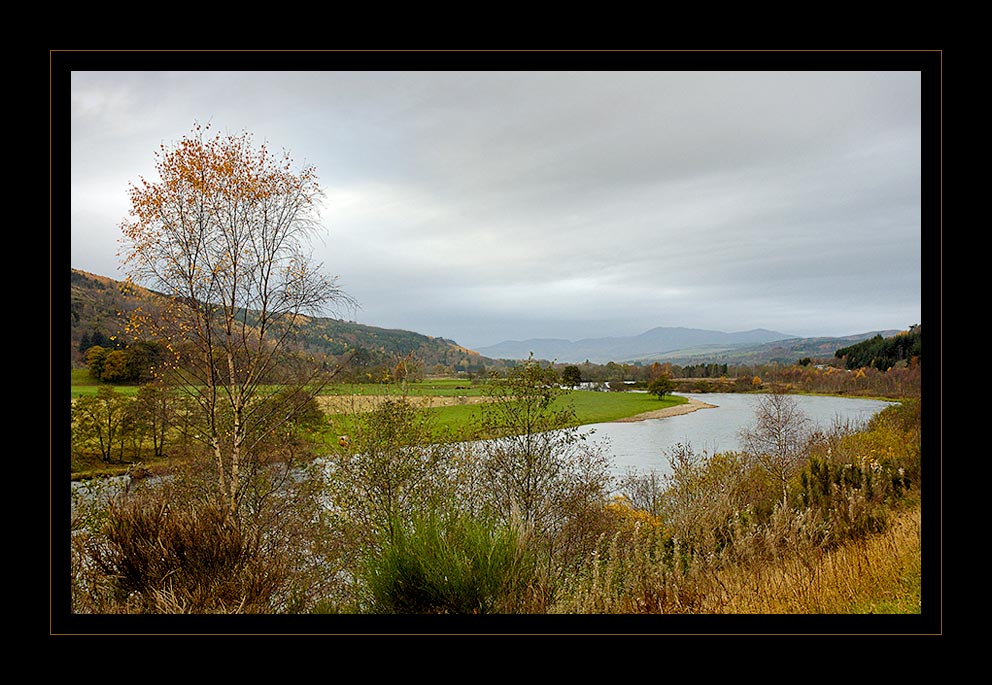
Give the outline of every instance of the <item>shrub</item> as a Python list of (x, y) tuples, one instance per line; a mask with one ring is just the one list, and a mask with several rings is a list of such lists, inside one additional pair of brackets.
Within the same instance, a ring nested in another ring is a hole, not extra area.
[(920, 475), (919, 402), (907, 402), (897, 406), (887, 408), (871, 419), (865, 430), (855, 433), (835, 435), (824, 440), (809, 459), (798, 478), (798, 505), (819, 511), (830, 526), (831, 534), (835, 539), (853, 538), (884, 530), (888, 522), (890, 506), (900, 500), (914, 487), (918, 487)]
[(369, 598), (370, 610), (375, 613), (465, 614), (514, 613), (523, 608), (534, 567), (526, 555), (520, 529), (490, 520), (458, 515), (444, 517), (427, 513), (410, 521), (394, 523), (392, 539), (384, 543), (381, 552), (370, 557), (362, 572)]
[(530, 360), (511, 371), (505, 378), (492, 377), (486, 389), (487, 401), (481, 406), (480, 435), (496, 436), (481, 444), (481, 457), (488, 498), (486, 503), (508, 523), (518, 514), (541, 535), (552, 537), (573, 518), (577, 505), (591, 502), (597, 507), (604, 502), (612, 480), (608, 460), (600, 446), (586, 442), (588, 435), (577, 430), (575, 412), (572, 406), (554, 402), (561, 394), (556, 373)]
[(389, 398), (359, 418), (343, 448), (334, 452), (329, 465), (330, 496), (336, 509), (359, 530), (358, 534), (365, 538), (364, 545), (373, 545), (380, 532), (388, 533), (395, 522), (424, 507), (443, 485), (442, 467), (450, 452), (446, 446), (433, 442), (433, 422), (430, 414), (405, 398)]
[(647, 392), (655, 395), (660, 399), (664, 399), (664, 396), (673, 392), (675, 387), (675, 384), (666, 373), (652, 380), (647, 387)]
[(97, 568), (113, 581), (117, 601), (137, 613), (266, 613), (270, 611), (270, 598), (290, 572), (284, 559), (260, 553), (259, 535), (216, 506), (205, 502), (180, 507), (160, 496), (112, 500), (103, 538), (92, 540), (90, 551)]
[(708, 565), (704, 558), (686, 549), (659, 529), (650, 525), (636, 524), (631, 534), (621, 531), (610, 537), (604, 537), (581, 571), (573, 576), (553, 607), (553, 613), (616, 614), (671, 614), (699, 612), (708, 593), (714, 590), (710, 587)]

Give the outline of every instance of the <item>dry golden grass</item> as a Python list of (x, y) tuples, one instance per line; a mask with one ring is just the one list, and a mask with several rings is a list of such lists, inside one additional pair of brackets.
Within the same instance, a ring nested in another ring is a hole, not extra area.
[[(316, 398), (321, 410), (327, 414), (352, 414), (365, 413), (373, 410), (387, 400), (395, 401), (397, 396), (385, 395), (354, 395), (320, 396)], [(415, 407), (423, 409), (463, 405), (470, 405), (479, 404), (487, 399), (481, 396), (461, 396), (457, 397), (435, 396), (413, 396), (404, 398)]]
[(912, 614), (921, 612), (921, 536), (920, 507), (894, 514), (892, 524), (886, 531), (863, 539), (850, 541), (828, 552), (795, 539), (788, 551), (779, 551), (774, 559), (756, 558), (727, 567), (703, 558), (691, 557), (687, 564), (658, 563), (657, 546), (645, 538), (633, 547), (619, 548), (615, 542), (601, 549), (605, 562), (589, 566), (587, 575), (562, 599), (555, 611), (564, 613), (647, 614), (860, 614), (879, 613)]
[(862, 540), (849, 541), (837, 549), (819, 554), (815, 557), (788, 557), (771, 564), (720, 572), (717, 577), (725, 592), (718, 606), (712, 607), (718, 613), (773, 614), (818, 614), (921, 613), (921, 512), (918, 506), (898, 514), (887, 531)]

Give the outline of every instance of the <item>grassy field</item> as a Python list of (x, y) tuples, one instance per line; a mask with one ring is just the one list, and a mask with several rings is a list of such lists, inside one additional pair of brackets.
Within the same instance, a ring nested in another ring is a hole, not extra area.
[[(370, 384), (340, 384), (328, 387), (317, 400), (328, 419), (323, 438), (329, 447), (336, 446), (338, 436), (353, 434), (360, 414), (384, 399), (405, 397), (429, 411), (438, 441), (482, 438), (475, 430), (482, 412), (484, 384), (462, 379), (429, 379), (400, 385)], [(562, 407), (571, 406), (576, 416), (575, 425), (585, 425), (612, 421), (685, 403), (686, 397), (669, 396), (662, 400), (646, 393), (620, 392), (601, 392), (573, 390), (564, 392), (556, 401)], [(73, 477), (115, 474), (124, 470), (126, 465), (104, 464), (90, 455), (75, 455), (72, 467)], [(90, 378), (86, 369), (72, 370), (71, 383), (71, 398), (94, 395), (101, 386)], [(114, 390), (124, 395), (134, 395), (139, 388), (135, 386), (114, 386)]]
[[(399, 396), (404, 394), (415, 397), (431, 396), (436, 397), (477, 397), (482, 395), (484, 384), (462, 379), (431, 379), (403, 384), (336, 384), (328, 386), (321, 394), (325, 396)], [(105, 385), (92, 380), (88, 369), (71, 369), (70, 387), (72, 398), (96, 394), (98, 388)], [(136, 394), (139, 385), (114, 385), (114, 390), (123, 394)]]
[[(480, 411), (478, 404), (484, 393), (485, 383), (461, 379), (430, 379), (402, 384), (338, 384), (329, 386), (319, 395), (323, 398), (333, 398), (321, 402), (322, 408), (331, 415), (336, 414), (335, 405), (343, 412), (350, 413), (370, 408), (378, 398), (405, 396), (415, 403), (421, 400), (434, 406), (431, 410), (440, 426), (455, 428), (467, 426)], [(571, 404), (577, 415), (579, 425), (606, 422), (684, 403), (686, 398), (671, 395), (663, 400), (645, 393), (621, 392), (601, 392), (574, 390), (565, 392), (557, 401), (561, 404)], [(101, 384), (94, 382), (86, 369), (74, 369), (71, 373), (71, 398), (95, 394)], [(140, 386), (134, 385), (112, 386), (119, 394), (134, 395)], [(432, 398), (445, 398), (437, 402)], [(435, 406), (442, 403), (449, 406)]]
[[(88, 369), (72, 369), (70, 381), (71, 399), (73, 399), (84, 396), (95, 396), (99, 388), (104, 384), (94, 381), (89, 374)], [(122, 386), (113, 386), (114, 390), (122, 394), (128, 395), (132, 395), (137, 393), (139, 385), (124, 385)]]
[[(569, 390), (554, 401), (561, 407), (571, 406), (576, 416), (575, 426), (612, 421), (686, 403), (686, 398), (671, 394), (663, 400), (646, 393), (620, 392), (596, 392), (589, 390)], [(481, 387), (461, 392), (448, 384), (433, 388), (428, 384), (414, 388), (412, 383), (407, 396), (415, 403), (420, 399), (426, 403), (432, 398), (446, 398), (454, 401), (446, 406), (436, 406), (428, 409), (439, 432), (446, 432), (458, 435), (471, 435), (473, 425), (477, 422), (483, 411)], [(336, 433), (346, 434), (353, 421), (352, 416), (354, 412), (343, 412), (339, 414), (330, 413), (329, 422)], [(380, 386), (370, 386), (365, 393), (347, 396), (356, 399), (371, 395), (400, 396), (396, 393), (376, 392), (375, 388)], [(338, 388), (338, 392), (351, 392), (355, 386)], [(459, 398), (464, 398), (464, 402), (458, 402)]]
[(336, 384), (328, 387), (323, 394), (328, 395), (400, 395), (405, 394), (413, 396), (456, 397), (472, 397), (482, 395), (485, 383), (462, 379), (429, 379), (402, 384)]
[[(585, 425), (612, 421), (656, 410), (684, 404), (688, 400), (680, 396), (669, 396), (662, 400), (646, 393), (616, 392), (602, 392), (574, 390), (566, 392), (554, 401), (562, 408), (569, 406), (574, 410), (576, 417), (575, 425)], [(481, 392), (463, 395), (466, 403), (457, 403), (428, 409), (439, 437), (449, 436), (455, 439), (469, 439), (477, 437), (472, 430), (483, 412)], [(329, 415), (329, 424), (334, 435), (348, 434), (354, 427), (354, 411)], [(455, 395), (433, 395), (427, 392), (412, 393), (408, 394), (414, 404), (420, 399), (426, 402), (429, 397), (459, 397)]]

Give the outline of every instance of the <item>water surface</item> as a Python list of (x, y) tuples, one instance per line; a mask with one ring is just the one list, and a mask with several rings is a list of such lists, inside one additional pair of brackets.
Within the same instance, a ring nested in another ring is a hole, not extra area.
[[(632, 422), (594, 424), (583, 429), (594, 429), (593, 440), (604, 441), (612, 458), (615, 473), (622, 474), (633, 468), (641, 472), (652, 470), (662, 474), (668, 472), (668, 457), (673, 447), (680, 443), (690, 445), (695, 453), (711, 453), (740, 450), (739, 434), (742, 428), (754, 427), (754, 411), (761, 395), (726, 393), (684, 394), (684, 396), (717, 406), (682, 415)], [(875, 414), (893, 403), (880, 400), (818, 396), (795, 395), (802, 409), (816, 428), (827, 430), (837, 422), (859, 425), (866, 422)]]

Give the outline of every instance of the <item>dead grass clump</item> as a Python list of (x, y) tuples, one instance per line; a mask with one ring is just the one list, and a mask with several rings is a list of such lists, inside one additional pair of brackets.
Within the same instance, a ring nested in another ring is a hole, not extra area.
[(94, 567), (104, 575), (113, 589), (112, 598), (128, 613), (267, 613), (270, 609), (270, 598), (290, 573), (285, 559), (262, 553), (259, 533), (211, 503), (203, 502), (183, 506), (152, 496), (139, 498), (124, 498), (112, 502), (102, 538), (92, 538), (89, 550)]

